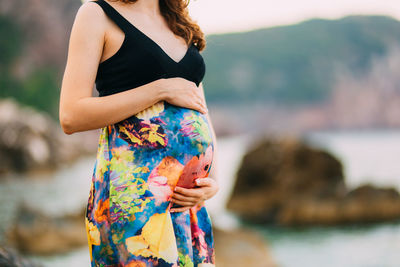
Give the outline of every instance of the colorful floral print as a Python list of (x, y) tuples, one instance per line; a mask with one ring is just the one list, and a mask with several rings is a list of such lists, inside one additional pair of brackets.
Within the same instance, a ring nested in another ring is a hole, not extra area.
[(159, 102), (151, 107), (121, 122), (102, 128), (99, 139), (99, 143), (85, 219), (92, 266), (164, 266), (205, 267), (215, 266), (214, 244), (211, 219), (203, 202), (183, 212), (170, 213), (169, 209), (174, 205), (169, 201), (175, 186), (194, 187), (194, 178), (208, 176), (212, 163), (214, 148), (210, 128), (206, 116), (194, 110), (178, 107), (165, 102)]

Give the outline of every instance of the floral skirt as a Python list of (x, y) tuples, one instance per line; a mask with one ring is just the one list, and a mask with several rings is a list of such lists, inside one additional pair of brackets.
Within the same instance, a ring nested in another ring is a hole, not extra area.
[(214, 148), (210, 126), (206, 116), (194, 110), (178, 107), (162, 101), (127, 119), (101, 129), (97, 154), (85, 218), (91, 261), (91, 266), (194, 266), (202, 267), (215, 265), (214, 241), (211, 220), (203, 202), (183, 212), (174, 212), (170, 213), (169, 209), (174, 206), (170, 199), (175, 186), (195, 187), (193, 179), (208, 176), (212, 164)]

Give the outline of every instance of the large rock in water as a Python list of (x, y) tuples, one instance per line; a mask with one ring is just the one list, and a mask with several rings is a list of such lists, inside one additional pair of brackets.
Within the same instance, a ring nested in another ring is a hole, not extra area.
[(374, 222), (400, 219), (400, 195), (394, 188), (377, 188), (371, 185), (364, 185), (350, 191), (345, 185), (342, 166), (339, 160), (325, 151), (313, 148), (301, 141), (289, 139), (270, 139), (262, 141), (247, 152), (243, 159), (237, 175), (236, 184), (226, 207), (245, 219), (258, 223), (275, 223), (284, 225), (305, 224), (329, 224)]
[(75, 248), (87, 245), (87, 236), (85, 228), (84, 213), (85, 208), (75, 214), (69, 214), (59, 217), (52, 217), (25, 205), (22, 205), (19, 210), (16, 220), (11, 229), (6, 234), (8, 243), (19, 251), (24, 253), (35, 254), (48, 255), (67, 252)]
[(70, 162), (81, 155), (95, 152), (97, 138), (87, 138), (82, 141), (83, 135), (75, 136), (66, 136), (61, 129), (60, 125), (53, 120), (46, 114), (36, 111), (31, 108), (18, 105), (14, 100), (8, 99), (0, 100), (0, 173), (11, 172), (22, 172), (35, 170), (50, 169), (56, 167), (61, 163)]

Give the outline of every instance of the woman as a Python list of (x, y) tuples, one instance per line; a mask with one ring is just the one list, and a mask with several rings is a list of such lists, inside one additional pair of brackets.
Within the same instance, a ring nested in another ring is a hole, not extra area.
[[(207, 110), (202, 83), (205, 72), (205, 65), (200, 52), (205, 46), (204, 36), (199, 27), (188, 17), (187, 4), (184, 0), (123, 0), (110, 2), (103, 0), (85, 2), (77, 13), (70, 37), (68, 57), (62, 85), (60, 100), (60, 123), (66, 134), (101, 128), (97, 154), (85, 218), (92, 266), (215, 266), (214, 242), (211, 221), (204, 204), (205, 200), (214, 196), (218, 190), (217, 182), (208, 176), (211, 170), (215, 173), (215, 159), (216, 144), (215, 135)], [(92, 87), (95, 82), (100, 97), (92, 97)]]

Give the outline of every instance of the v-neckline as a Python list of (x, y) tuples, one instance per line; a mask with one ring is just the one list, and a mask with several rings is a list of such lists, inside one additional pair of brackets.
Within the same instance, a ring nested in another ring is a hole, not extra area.
[(181, 64), (188, 55), (191, 48), (192, 48), (193, 44), (193, 43), (190, 44), (186, 50), (186, 51), (182, 58), (178, 61), (177, 61), (170, 56), (159, 44), (142, 31), (138, 28), (132, 23), (127, 19), (117, 10), (110, 4), (107, 1), (103, 0), (102, 1), (104, 2), (109, 6), (130, 26), (146, 39), (152, 43), (158, 50), (172, 62), (176, 64), (177, 65)]

